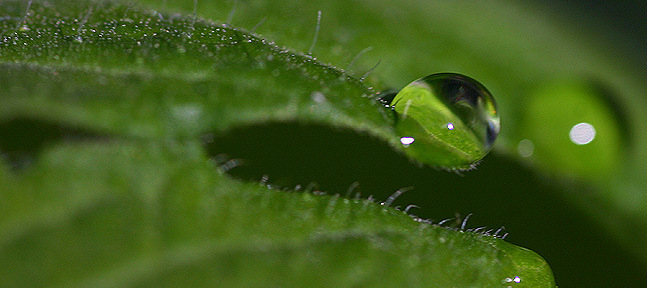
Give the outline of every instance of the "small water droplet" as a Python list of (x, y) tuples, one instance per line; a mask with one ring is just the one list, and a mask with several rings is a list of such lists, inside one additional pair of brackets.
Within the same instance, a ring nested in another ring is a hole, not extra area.
[(513, 287), (513, 285), (521, 283), (521, 277), (517, 276), (513, 276), (515, 277), (508, 277), (504, 278), (501, 282), (503, 285), (507, 285), (507, 287)]
[[(466, 168), (475, 162), (483, 158), (490, 150), (500, 130), (500, 122), (494, 99), (484, 86), (472, 78), (460, 74), (450, 73), (440, 73), (421, 78), (410, 83), (397, 94), (387, 93), (377, 100), (394, 111), (396, 115), (395, 127), (402, 144), (408, 147), (407, 153), (417, 160), (433, 165), (457, 168)], [(402, 139), (415, 139), (415, 141), (402, 141)]]

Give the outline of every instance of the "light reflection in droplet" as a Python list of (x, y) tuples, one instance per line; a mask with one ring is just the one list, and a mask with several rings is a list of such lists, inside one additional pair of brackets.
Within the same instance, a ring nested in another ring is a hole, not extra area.
[(508, 277), (502, 280), (502, 284), (507, 285), (509, 285), (506, 287), (512, 287), (511, 285), (515, 283), (521, 283), (521, 278), (518, 276), (516, 276), (512, 278)]
[(415, 141), (415, 138), (411, 137), (402, 137), (401, 136), (400, 141), (403, 145), (407, 146), (411, 144)]
[(595, 129), (591, 124), (587, 123), (579, 123), (572, 127), (569, 133), (570, 140), (574, 143), (578, 145), (584, 145), (589, 143), (594, 140), (596, 133)]
[(522, 139), (517, 145), (517, 151), (520, 157), (522, 157), (526, 158), (532, 156), (534, 152), (534, 144), (531, 140), (527, 139)]
[(448, 122), (447, 127), (449, 130), (453, 130), (454, 128), (454, 124), (453, 123), (449, 123)]

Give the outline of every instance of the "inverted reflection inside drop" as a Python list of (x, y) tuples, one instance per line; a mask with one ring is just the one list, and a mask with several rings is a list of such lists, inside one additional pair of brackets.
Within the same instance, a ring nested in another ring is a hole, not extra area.
[(475, 80), (467, 76), (454, 73), (440, 73), (431, 75), (415, 80), (406, 86), (396, 94), (386, 92), (378, 99), (380, 103), (391, 109), (394, 113), (395, 132), (400, 136), (400, 142), (407, 147), (407, 154), (423, 163), (460, 169), (468, 167), (485, 156), (491, 149), (494, 141), (500, 131), (500, 123), (494, 99), (484, 86)]
[(588, 144), (595, 139), (596, 131), (592, 125), (588, 123), (579, 123), (571, 128), (569, 135), (570, 139), (574, 144), (581, 145)]

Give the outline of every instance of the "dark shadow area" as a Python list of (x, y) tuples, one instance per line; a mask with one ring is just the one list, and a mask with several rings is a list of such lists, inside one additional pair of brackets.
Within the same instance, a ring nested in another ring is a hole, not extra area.
[(645, 15), (647, 12), (647, 2), (639, 0), (612, 1), (608, 0), (553, 0), (549, 1), (534, 1), (546, 8), (563, 14), (566, 19), (570, 19), (569, 25), (574, 25), (581, 29), (586, 29), (590, 31), (598, 31), (594, 35), (612, 40), (616, 47), (624, 49), (622, 54), (628, 54), (642, 66), (647, 64), (647, 22)]
[(13, 119), (0, 120), (0, 158), (10, 165), (13, 171), (21, 171), (31, 166), (37, 159), (40, 154), (47, 146), (58, 142), (79, 141), (107, 139), (107, 135), (102, 135), (82, 128), (40, 119), (28, 118), (11, 118)]
[(414, 185), (414, 190), (407, 192), (395, 201), (394, 205), (416, 204), (422, 208), (411, 211), (416, 215), (438, 221), (460, 215), (472, 214), (467, 226), (471, 228), (482, 226), (493, 228), (504, 226), (509, 234), (506, 241), (531, 249), (544, 257), (553, 269), (559, 287), (642, 287), (647, 270), (636, 257), (624, 250), (583, 214), (561, 196), (559, 187), (552, 186), (518, 162), (495, 155), (489, 155), (476, 170), (461, 175), (426, 167), (421, 168), (394, 151), (386, 144), (364, 135), (323, 126), (276, 123), (263, 126), (244, 127), (213, 139), (206, 147), (211, 156), (222, 154), (242, 160), (243, 165), (232, 169), (228, 173), (235, 178), (258, 182), (266, 174), (268, 183), (284, 187), (306, 186), (315, 181), (320, 189), (329, 193), (344, 195), (353, 182), (359, 182), (362, 196), (372, 195), (381, 202), (398, 189)]

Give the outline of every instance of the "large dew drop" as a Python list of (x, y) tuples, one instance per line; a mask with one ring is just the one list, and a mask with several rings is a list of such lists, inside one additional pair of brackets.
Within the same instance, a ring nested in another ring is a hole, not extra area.
[(405, 87), (391, 99), (384, 97), (380, 99), (396, 113), (395, 129), (406, 152), (413, 158), (430, 165), (456, 169), (464, 169), (469, 168), (489, 152), (500, 130), (500, 122), (494, 99), (484, 86), (472, 78), (463, 75), (451, 73), (440, 73), (431, 75), (414, 81)]

